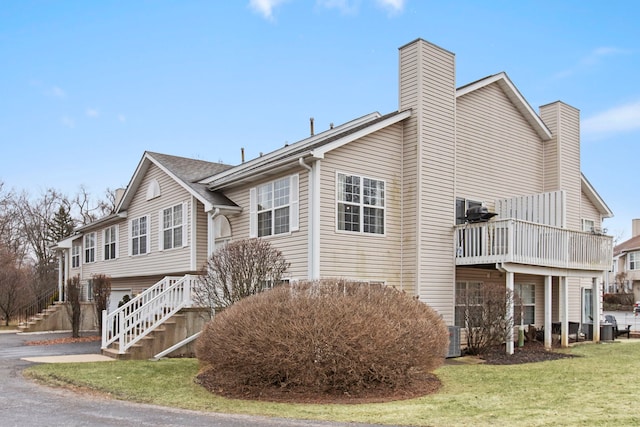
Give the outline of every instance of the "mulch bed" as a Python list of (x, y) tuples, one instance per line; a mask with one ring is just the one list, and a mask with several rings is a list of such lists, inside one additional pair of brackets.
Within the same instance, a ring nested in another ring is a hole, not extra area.
[(506, 354), (505, 345), (490, 348), (484, 352), (479, 356), (486, 364), (497, 365), (507, 365), (538, 362), (555, 360), (567, 358), (578, 357), (574, 355), (545, 349), (544, 344), (537, 341), (528, 342), (521, 348), (515, 347), (513, 355)]
[(71, 337), (63, 337), (54, 339), (44, 340), (29, 341), (25, 342), (25, 345), (30, 346), (42, 346), (53, 345), (74, 343), (89, 342), (100, 341), (102, 337), (98, 336), (86, 336), (84, 337), (75, 338)]

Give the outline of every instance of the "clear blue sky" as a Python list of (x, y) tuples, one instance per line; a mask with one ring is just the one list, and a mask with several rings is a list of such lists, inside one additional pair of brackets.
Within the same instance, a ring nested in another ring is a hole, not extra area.
[(617, 216), (604, 224), (612, 235), (630, 237), (632, 218), (640, 217), (640, 186), (634, 181), (640, 161), (640, 1), (469, 1), (381, 0), (87, 1), (5, 0), (0, 11), (0, 179), (8, 188), (24, 189), (35, 195), (50, 187), (73, 195), (83, 183), (93, 195), (101, 195), (106, 188), (125, 187), (145, 150), (234, 164), (239, 163), (242, 146), (248, 159), (308, 136), (310, 116), (315, 118), (317, 132), (376, 110), (384, 114), (397, 109), (398, 47), (420, 37), (456, 53), (458, 86), (504, 70), (534, 108), (560, 99), (582, 111), (582, 170)]

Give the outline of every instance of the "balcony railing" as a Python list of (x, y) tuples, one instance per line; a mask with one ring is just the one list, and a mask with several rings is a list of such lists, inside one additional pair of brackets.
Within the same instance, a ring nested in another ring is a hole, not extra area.
[(612, 236), (576, 231), (513, 219), (505, 219), (480, 223), (459, 225), (455, 229), (456, 265), (466, 265), (489, 264), (506, 262), (558, 268), (592, 270), (608, 270), (612, 262)]

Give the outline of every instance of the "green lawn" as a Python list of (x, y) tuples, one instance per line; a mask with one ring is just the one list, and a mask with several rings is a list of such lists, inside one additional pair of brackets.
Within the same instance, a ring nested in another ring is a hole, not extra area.
[(472, 425), (477, 426), (613, 426), (640, 425), (640, 413), (636, 405), (640, 396), (640, 383), (636, 378), (640, 370), (640, 340), (622, 341), (600, 345), (588, 344), (573, 347), (570, 353), (584, 357), (529, 364), (505, 366), (471, 365), (445, 365), (435, 372), (444, 384), (439, 393), (416, 399), (379, 404), (325, 405), (271, 403), (225, 399), (211, 394), (192, 381), (198, 370), (197, 361), (192, 359), (175, 359), (156, 362), (141, 361), (71, 364), (49, 364), (33, 366), (26, 370), (26, 375), (52, 385), (74, 385), (88, 387), (107, 393), (115, 398), (197, 410), (335, 421), (428, 426)]

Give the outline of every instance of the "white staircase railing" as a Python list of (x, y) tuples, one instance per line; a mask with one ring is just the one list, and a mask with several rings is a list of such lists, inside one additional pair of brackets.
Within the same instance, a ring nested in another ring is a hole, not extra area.
[(197, 276), (187, 275), (183, 277), (168, 276), (109, 314), (105, 309), (102, 314), (103, 321), (102, 325), (102, 349), (107, 348), (110, 344), (118, 342), (118, 353), (123, 354), (132, 346), (180, 310), (192, 303), (192, 290), (197, 283)]

